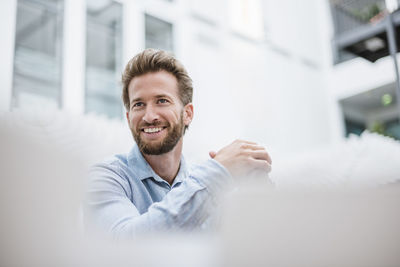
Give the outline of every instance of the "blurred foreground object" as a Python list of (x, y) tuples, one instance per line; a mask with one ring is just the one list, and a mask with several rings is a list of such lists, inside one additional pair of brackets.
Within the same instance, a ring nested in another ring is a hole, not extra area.
[(380, 185), (395, 183), (400, 183), (400, 142), (393, 139), (365, 131), (361, 136), (352, 136), (348, 139), (335, 145), (329, 146), (315, 150), (307, 151), (298, 155), (279, 160), (275, 160), (274, 165), (273, 179), (278, 189), (291, 188), (321, 188), (325, 190), (334, 187), (340, 187), (344, 188), (361, 186), (366, 187), (374, 187)]
[[(120, 136), (121, 125), (116, 122), (112, 129), (113, 122), (105, 122), (102, 118), (77, 116), (57, 111), (42, 111), (36, 110), (29, 113), (20, 111), (0, 114), (0, 168), (1, 172), (0, 187), (0, 212), (2, 216), (0, 222), (0, 266), (69, 266), (73, 267), (102, 266), (176, 266), (189, 267), (214, 266), (216, 260), (214, 243), (206, 236), (193, 235), (189, 237), (178, 233), (153, 236), (150, 235), (138, 238), (134, 242), (118, 243), (98, 237), (88, 237), (83, 234), (80, 210), (87, 167), (100, 156), (114, 149), (119, 149), (123, 139), (112, 139)], [(156, 250), (158, 257), (153, 257)], [(183, 254), (175, 254), (178, 250)], [(98, 131), (103, 127), (103, 131)]]
[(73, 258), (67, 256), (74, 246), (79, 234), (79, 209), (81, 198), (82, 184), (84, 171), (83, 166), (71, 153), (67, 153), (61, 146), (55, 146), (46, 135), (39, 131), (37, 126), (32, 125), (27, 116), (17, 119), (16, 114), (0, 114), (0, 166), (1, 173), (0, 186), (0, 208), (2, 216), (0, 223), (0, 266), (59, 266), (60, 261), (73, 262)]
[(227, 202), (224, 211), (222, 229), (223, 266), (264, 266), (307, 267), (334, 266), (347, 267), (400, 266), (400, 211), (399, 207), (400, 199), (400, 185), (394, 185), (383, 188), (321, 191), (268, 191), (256, 188), (235, 192)]
[(264, 184), (255, 183), (253, 187), (240, 188), (227, 199), (223, 211), (221, 230), (217, 235), (170, 233), (163, 235), (141, 237), (131, 242), (116, 244), (108, 240), (86, 238), (81, 232), (80, 211), (81, 192), (87, 166), (103, 157), (130, 147), (131, 138), (122, 123), (91, 116), (79, 116), (57, 111), (31, 111), (30, 113), (16, 112), (0, 114), (0, 167), (1, 171), (0, 188), (0, 211), (2, 215), (0, 222), (0, 266), (182, 266), (320, 266), (400, 266), (400, 211), (399, 207), (400, 143), (391, 139), (375, 134), (365, 133), (360, 137), (354, 137), (336, 146), (310, 152), (284, 160), (274, 160), (273, 180), (276, 186), (273, 190)]

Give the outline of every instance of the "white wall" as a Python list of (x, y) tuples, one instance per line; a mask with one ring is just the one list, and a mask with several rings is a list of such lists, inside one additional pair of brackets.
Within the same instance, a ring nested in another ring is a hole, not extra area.
[[(266, 1), (265, 13), (268, 18), (268, 41), (256, 40), (238, 35), (230, 29), (230, 25), (218, 25), (214, 28), (200, 23), (193, 23), (192, 35), (186, 40), (191, 43), (190, 48), (191, 58), (189, 69), (194, 80), (195, 90), (195, 118), (186, 138), (186, 152), (197, 158), (205, 158), (210, 149), (218, 149), (236, 138), (249, 139), (266, 145), (273, 155), (298, 152), (329, 143), (330, 139), (330, 128), (328, 102), (325, 80), (326, 51), (322, 45), (324, 41), (322, 29), (317, 25), (319, 10), (323, 8), (318, 1), (308, 2), (306, 7), (300, 10), (296, 1), (286, 0), (278, 3), (274, 1)], [(282, 15), (283, 10), (289, 15)]]
[[(158, 16), (175, 24), (174, 28), (176, 53), (187, 68), (193, 79), (195, 90), (194, 95), (195, 117), (186, 137), (185, 152), (195, 159), (207, 158), (207, 152), (212, 149), (218, 149), (237, 138), (250, 139), (266, 145), (274, 155), (298, 152), (329, 143), (332, 137), (332, 126), (330, 102), (327, 80), (330, 63), (330, 53), (329, 26), (325, 1), (313, 0), (303, 3), (293, 0), (274, 1), (270, 0), (260, 1), (264, 6), (263, 13), (266, 18), (266, 39), (258, 34), (239, 33), (232, 23), (231, 17), (230, 0), (217, 1), (177, 0), (170, 3), (160, 0), (143, 1), (135, 0), (119, 0), (124, 4), (123, 51), (123, 64), (144, 47), (144, 19), (143, 12)], [(64, 109), (82, 114), (84, 107), (84, 36), (85, 10), (77, 11), (85, 6), (81, 1), (66, 0), (66, 9), (64, 67)], [(3, 27), (0, 33), (10, 35), (10, 29)], [(72, 14), (74, 10), (80, 14), (75, 21)], [(16, 10), (10, 4), (2, 10)], [(12, 59), (6, 65), (12, 71)], [(1, 2), (3, 6), (13, 1)], [(12, 21), (12, 16), (8, 16), (8, 20)]]
[(385, 57), (373, 63), (361, 58), (357, 58), (340, 64), (332, 68), (330, 75), (329, 89), (333, 92), (337, 99), (341, 99), (363, 92), (394, 82), (395, 76), (394, 68), (392, 59), (389, 57)]

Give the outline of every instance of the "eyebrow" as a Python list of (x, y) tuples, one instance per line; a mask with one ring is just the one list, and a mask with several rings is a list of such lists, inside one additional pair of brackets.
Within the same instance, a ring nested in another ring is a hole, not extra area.
[[(165, 97), (171, 99), (171, 96), (167, 94), (159, 94), (154, 97), (155, 98), (161, 98)], [(129, 102), (132, 104), (132, 103), (142, 101), (142, 98), (140, 97), (136, 98), (131, 100), (133, 101)]]
[(166, 94), (158, 94), (160, 95), (156, 95), (155, 98), (162, 98), (165, 97), (170, 98), (172, 97)]
[(134, 98), (136, 99), (131, 99), (133, 100), (129, 103), (132, 104), (134, 104), (132, 103), (140, 101), (143, 99), (141, 98)]

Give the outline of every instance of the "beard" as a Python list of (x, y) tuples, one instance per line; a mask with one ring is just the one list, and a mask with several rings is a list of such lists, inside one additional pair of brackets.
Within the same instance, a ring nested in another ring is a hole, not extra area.
[[(142, 154), (153, 155), (160, 155), (171, 151), (176, 145), (182, 137), (184, 133), (185, 126), (183, 120), (183, 111), (180, 116), (180, 120), (178, 124), (172, 125), (169, 122), (167, 126), (168, 131), (167, 136), (163, 140), (156, 142), (148, 142), (144, 141), (141, 137), (141, 130), (138, 131), (131, 126), (130, 127), (133, 136), (135, 141), (139, 148)], [(156, 122), (151, 124), (147, 123), (143, 126), (154, 126), (156, 127), (161, 125), (161, 122)]]

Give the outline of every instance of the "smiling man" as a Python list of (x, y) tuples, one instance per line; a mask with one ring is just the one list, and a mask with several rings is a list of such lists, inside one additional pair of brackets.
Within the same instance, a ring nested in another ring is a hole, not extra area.
[(166, 52), (147, 48), (128, 62), (122, 77), (123, 87), (122, 97), (126, 110), (126, 117), (136, 144), (128, 154), (115, 156), (110, 159), (95, 165), (91, 170), (87, 197), (84, 207), (85, 220), (88, 225), (109, 233), (117, 238), (131, 238), (139, 233), (147, 233), (151, 231), (203, 228), (209, 226), (210, 208), (214, 203), (215, 198), (235, 180), (255, 172), (268, 173), (271, 168), (271, 160), (265, 148), (252, 142), (237, 140), (217, 152), (210, 152), (210, 159), (202, 164), (188, 168), (182, 155), (183, 137), (193, 118), (192, 82), (182, 64)]

